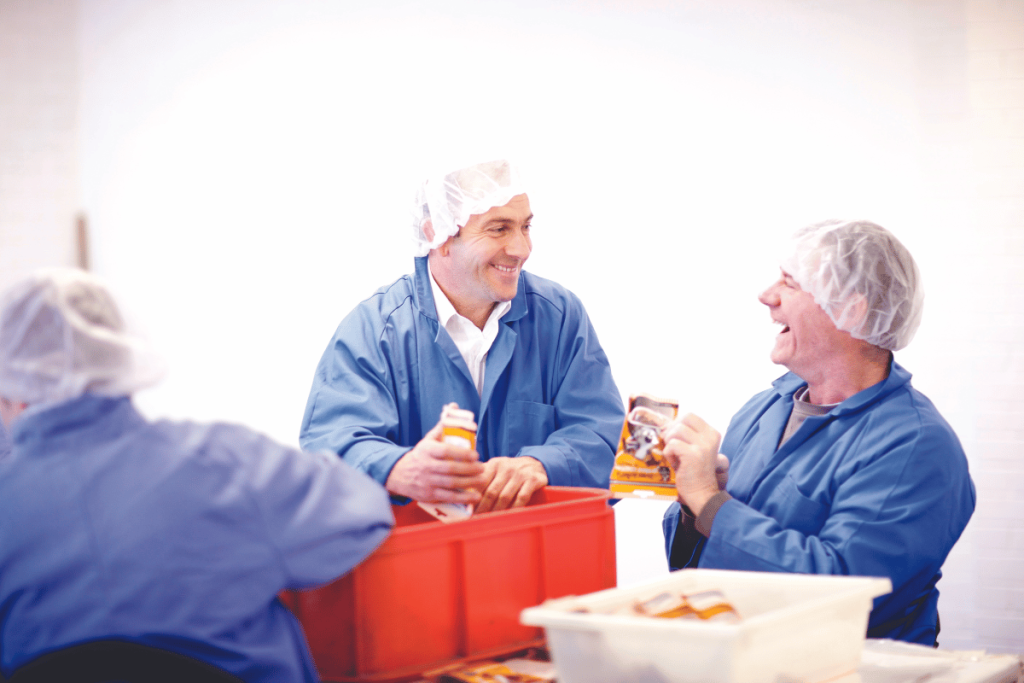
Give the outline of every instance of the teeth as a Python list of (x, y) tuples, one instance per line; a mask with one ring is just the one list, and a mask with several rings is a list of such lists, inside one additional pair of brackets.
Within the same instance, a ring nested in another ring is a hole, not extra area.
[(517, 268), (512, 267), (497, 265), (495, 267), (501, 271), (508, 273), (512, 273), (516, 272)]

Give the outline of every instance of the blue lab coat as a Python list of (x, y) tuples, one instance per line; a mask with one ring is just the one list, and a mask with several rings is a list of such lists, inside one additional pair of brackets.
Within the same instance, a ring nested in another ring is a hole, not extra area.
[(0, 419), (0, 461), (9, 454), (11, 449), (10, 442), (6, 427)]
[(393, 522), (387, 494), (375, 483), (329, 454), (311, 454), (285, 448), (241, 426), (144, 421), (127, 398), (103, 398), (88, 395), (45, 409), (30, 408), (12, 424), (12, 454), (0, 462), (0, 661), (5, 676), (44, 652), (91, 640), (114, 637), (175, 651), (216, 665), (247, 681), (318, 681), (300, 624), (275, 596), (284, 588), (303, 588), (327, 582), (351, 569), (385, 539)]
[[(868, 635), (934, 644), (940, 567), (969, 521), (975, 506), (975, 491), (964, 452), (952, 429), (925, 396), (910, 386), (911, 374), (893, 361), (887, 379), (848, 398), (825, 415), (808, 417), (795, 434), (776, 449), (793, 407), (793, 393), (806, 382), (790, 372), (774, 382), (773, 388), (754, 397), (733, 417), (720, 449), (731, 461), (727, 491), (733, 496), (716, 514), (710, 535), (699, 554), (699, 567), (749, 570), (890, 577), (894, 591), (875, 600)], [(681, 511), (676, 502), (665, 513), (666, 548), (670, 554)]]
[(300, 442), (305, 449), (333, 451), (383, 484), (395, 463), (438, 423), (443, 405), (452, 402), (474, 413), (478, 426), (477, 449), (481, 462), (497, 456), (530, 456), (542, 462), (551, 485), (607, 487), (624, 415), (623, 402), (611, 375), (609, 363), (579, 298), (552, 281), (522, 271), (510, 310), (501, 318), (498, 334), (488, 354), (482, 396), (477, 391), (465, 362), (436, 315), (426, 257), (415, 259), (415, 273), (398, 279), (358, 305), (341, 323), (317, 366), (301, 427)]

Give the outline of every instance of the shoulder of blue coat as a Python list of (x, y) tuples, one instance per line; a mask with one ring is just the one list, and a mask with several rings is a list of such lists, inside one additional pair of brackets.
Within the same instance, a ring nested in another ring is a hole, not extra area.
[(915, 424), (922, 430), (936, 429), (954, 436), (952, 428), (929, 398), (910, 383), (908, 372), (906, 381), (901, 381), (896, 385), (891, 393), (881, 400), (885, 405), (885, 412), (890, 414), (895, 413), (905, 417), (904, 423), (911, 425)]
[(244, 425), (225, 422), (204, 422), (160, 420), (152, 423), (150, 428), (152, 437), (165, 443), (168, 452), (175, 452), (185, 457), (199, 458), (208, 462), (223, 461), (235, 465), (250, 461), (259, 454), (297, 452), (299, 450), (278, 443), (269, 437)]
[(389, 284), (381, 287), (372, 295), (358, 304), (342, 321), (342, 325), (353, 319), (369, 320), (375, 320), (383, 324), (398, 310), (404, 307), (412, 305), (414, 298), (414, 285), (413, 276), (406, 274)]
[(563, 312), (572, 306), (582, 308), (582, 303), (578, 296), (565, 287), (553, 281), (523, 270), (521, 277), (521, 282), (524, 289), (524, 293), (530, 304), (540, 301), (546, 302), (555, 307), (559, 312)]

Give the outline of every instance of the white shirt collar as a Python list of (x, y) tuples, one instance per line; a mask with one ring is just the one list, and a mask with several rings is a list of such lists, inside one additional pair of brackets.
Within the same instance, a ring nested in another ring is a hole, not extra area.
[(482, 331), (455, 310), (453, 305), (433, 277), (428, 261), (427, 267), (439, 323), (446, 329), (466, 363), (478, 392), (482, 395), (486, 357), (498, 333), (498, 325), (501, 318), (511, 307), (511, 301), (497, 302), (493, 308)]

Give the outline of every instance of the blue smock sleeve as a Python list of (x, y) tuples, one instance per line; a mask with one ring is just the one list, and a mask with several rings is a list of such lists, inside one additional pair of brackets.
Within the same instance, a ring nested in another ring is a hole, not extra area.
[(890, 577), (894, 592), (876, 599), (870, 623), (881, 635), (928, 642), (934, 641), (935, 586), (944, 560), (961, 534), (975, 507), (975, 490), (958, 443), (949, 431), (913, 426), (910, 430), (890, 423), (889, 430), (865, 430), (856, 442), (856, 456), (843, 459), (833, 476), (825, 478), (816, 486), (801, 486), (796, 476), (788, 476), (758, 503), (760, 509), (736, 499), (728, 500), (719, 511), (700, 558), (700, 567)]
[(11, 449), (10, 439), (5, 426), (1, 420), (0, 422), (0, 459), (4, 458), (10, 453)]
[(330, 581), (350, 570), (374, 550), (387, 537), (394, 522), (388, 496), (382, 487), (332, 454), (301, 452), (286, 448), (260, 436), (253, 436), (243, 460), (249, 466), (248, 492), (260, 513), (265, 530), (283, 565), (289, 588), (304, 588)]
[[(873, 636), (934, 643), (940, 568), (973, 514), (976, 496), (966, 457), (955, 434), (928, 399), (910, 386), (910, 374), (893, 362), (888, 379), (846, 400), (826, 415), (808, 417), (786, 443), (778, 443), (792, 408), (792, 394), (804, 382), (790, 373), (775, 382), (775, 388), (756, 396), (733, 418), (720, 450), (730, 458), (729, 499), (717, 512), (710, 533), (700, 550), (698, 566), (708, 568), (890, 577), (893, 593), (877, 598), (869, 622)], [(670, 506), (664, 525), (668, 552), (677, 547), (679, 506)]]
[(785, 479), (778, 499), (782, 503), (766, 514), (735, 499), (726, 502), (718, 512), (700, 565), (707, 567), (740, 566), (744, 569), (894, 577), (894, 584), (902, 583), (921, 568), (914, 558), (934, 560), (937, 548), (951, 548), (961, 531), (960, 514), (965, 507), (974, 508), (973, 482), (966, 490), (937, 454), (950, 447), (934, 433), (925, 432), (890, 445), (870, 460), (856, 459), (849, 472), (835, 477), (835, 491), (828, 506), (803, 493), (792, 478)]
[(364, 472), (383, 485), (395, 464), (412, 447), (396, 445), (400, 424), (393, 370), (389, 359), (381, 347), (387, 343), (382, 325), (369, 308), (360, 306), (344, 319), (317, 366), (300, 433), (300, 445), (307, 450), (336, 452), (351, 465)]
[(600, 344), (595, 330), (582, 304), (574, 295), (565, 309), (557, 345), (553, 351), (557, 354), (556, 369), (560, 379), (552, 401), (555, 411), (556, 429), (548, 435), (543, 444), (523, 447), (516, 455), (533, 457), (543, 463), (551, 485), (607, 488), (624, 416), (623, 401), (613, 379), (608, 359)]

